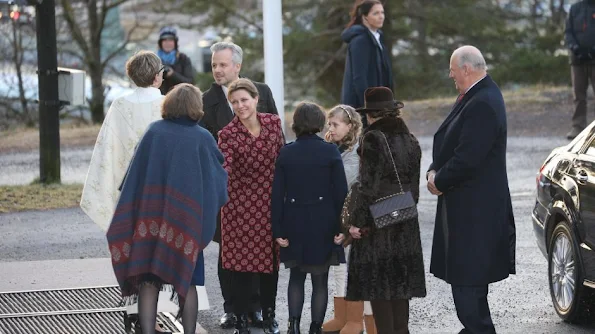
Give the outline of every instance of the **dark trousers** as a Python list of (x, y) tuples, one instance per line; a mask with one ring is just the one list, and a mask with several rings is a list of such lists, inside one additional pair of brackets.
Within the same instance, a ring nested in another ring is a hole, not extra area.
[(253, 290), (245, 287), (251, 286), (255, 279), (258, 279), (260, 296), (260, 304), (263, 310), (275, 310), (275, 304), (277, 292), (277, 285), (279, 275), (277, 271), (270, 274), (262, 273), (240, 272), (232, 272), (233, 292), (233, 312), (237, 315), (247, 314), (252, 311), (252, 300)]
[[(221, 247), (219, 247), (218, 276), (221, 290), (224, 301), (224, 313), (230, 313), (234, 312), (233, 301), (234, 303), (233, 276), (234, 272), (224, 269), (222, 264)], [(261, 307), (260, 305), (259, 286), (258, 277), (254, 277), (254, 279), (249, 286), (248, 290), (251, 292), (251, 307), (250, 312), (260, 311)], [(247, 287), (246, 282), (243, 287)]]
[(409, 312), (409, 299), (397, 299), (395, 300), (374, 300), (370, 301), (378, 334), (408, 334), (409, 332), (408, 328)]
[(594, 69), (595, 65), (587, 64), (581, 65), (571, 65), (571, 76), (573, 88), (575, 109), (572, 119), (572, 123), (573, 127), (582, 130), (587, 126), (587, 91), (590, 83), (595, 93), (595, 71)]
[(482, 286), (452, 286), (452, 292), (458, 318), (465, 328), (461, 333), (478, 334), (496, 334), (495, 329), (491, 317), (487, 298), (488, 292), (488, 285)]

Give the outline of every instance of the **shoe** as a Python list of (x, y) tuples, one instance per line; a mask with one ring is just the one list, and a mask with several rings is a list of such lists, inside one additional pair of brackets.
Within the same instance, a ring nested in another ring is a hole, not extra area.
[(300, 318), (298, 317), (291, 317), (289, 320), (288, 330), (287, 334), (300, 334)]
[[(157, 323), (156, 325), (155, 332), (157, 334), (172, 334), (172, 332), (164, 330), (161, 324)], [(139, 322), (138, 321), (135, 325), (134, 333), (139, 334), (143, 334), (141, 326)]]
[(345, 298), (339, 297), (334, 297), (334, 318), (326, 322), (322, 325), (322, 329), (323, 333), (339, 333), (346, 323), (346, 303)]
[(318, 322), (312, 322), (310, 326), (309, 334), (322, 334), (322, 323)]
[(262, 324), (263, 332), (266, 334), (280, 334), (279, 326), (278, 323), (275, 318), (275, 311), (270, 308), (269, 307), (266, 311), (264, 319)]
[(252, 327), (255, 327), (262, 328), (263, 324), (263, 315), (262, 311), (257, 311), (248, 314), (248, 320)]
[(582, 133), (582, 129), (580, 129), (573, 127), (572, 130), (571, 130), (566, 134), (566, 138), (570, 140), (574, 139), (581, 131)]
[(226, 329), (233, 328), (235, 325), (237, 320), (235, 315), (233, 314), (235, 313), (228, 312), (223, 315), (220, 320), (220, 327), (224, 329)]
[(364, 315), (365, 330), (366, 334), (377, 334), (377, 329), (375, 324), (375, 320), (373, 315)]
[(249, 334), (251, 333), (249, 327), (248, 319), (246, 315), (235, 315), (236, 320), (234, 334)]
[(346, 323), (342, 330), (341, 328), (340, 334), (359, 334), (363, 333), (363, 321), (364, 301), (346, 301)]

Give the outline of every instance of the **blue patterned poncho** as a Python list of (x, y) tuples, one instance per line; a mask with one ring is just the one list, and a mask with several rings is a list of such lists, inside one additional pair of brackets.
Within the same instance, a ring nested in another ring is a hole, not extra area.
[(139, 143), (123, 184), (122, 192), (112, 221), (107, 233), (114, 271), (122, 292), (125, 304), (135, 302), (141, 284), (154, 284), (161, 288), (165, 286), (173, 288), (172, 299), (182, 307), (191, 283), (196, 281), (197, 272), (204, 277), (204, 268), (196, 268), (197, 262), (203, 267), (202, 251), (212, 239), (215, 231), (217, 214), (227, 200), (227, 172), (222, 168), (223, 157), (210, 133), (188, 118), (162, 120), (152, 123)]

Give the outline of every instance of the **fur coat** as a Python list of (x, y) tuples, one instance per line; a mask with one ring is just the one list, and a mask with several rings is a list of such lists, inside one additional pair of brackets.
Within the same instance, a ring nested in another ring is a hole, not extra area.
[(359, 182), (354, 184), (346, 206), (348, 213), (343, 222), (346, 230), (351, 225), (362, 228), (363, 238), (353, 240), (349, 261), (347, 295), (347, 300), (384, 300), (407, 299), (414, 297), (424, 297), (426, 293), (423, 258), (418, 219), (413, 219), (397, 225), (376, 230), (369, 207), (376, 199), (401, 191), (381, 131), (386, 137), (405, 191), (411, 190), (417, 204), (419, 195), (421, 149), (417, 139), (410, 133), (402, 118), (385, 117), (379, 120), (368, 127), (363, 134), (358, 152), (360, 159), (360, 167)]

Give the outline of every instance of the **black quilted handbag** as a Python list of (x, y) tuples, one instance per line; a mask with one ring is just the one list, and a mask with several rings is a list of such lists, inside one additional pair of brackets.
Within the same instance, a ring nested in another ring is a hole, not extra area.
[(373, 217), (376, 228), (380, 229), (400, 223), (418, 217), (417, 207), (411, 192), (409, 191), (405, 192), (401, 183), (394, 159), (390, 151), (390, 147), (384, 133), (380, 132), (386, 144), (388, 151), (400, 188), (400, 192), (378, 199), (372, 204), (369, 207), (372, 217)]

